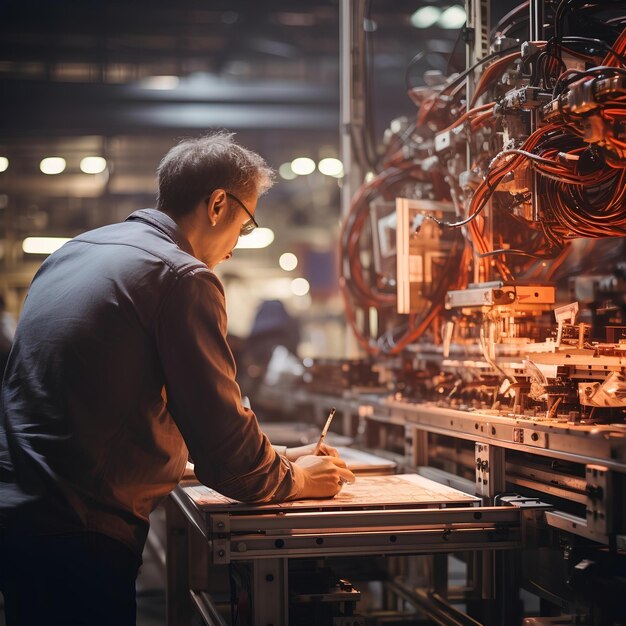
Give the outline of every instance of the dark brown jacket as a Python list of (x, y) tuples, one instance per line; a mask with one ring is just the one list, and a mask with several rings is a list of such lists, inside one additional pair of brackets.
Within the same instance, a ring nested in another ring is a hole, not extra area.
[(179, 481), (190, 451), (199, 480), (229, 497), (251, 501), (278, 501), (298, 496), (298, 470), (276, 453), (260, 430), (254, 414), (242, 406), (232, 355), (226, 340), (226, 313), (222, 286), (212, 271), (192, 256), (191, 246), (169, 215), (146, 208), (132, 214), (125, 222), (90, 231), (71, 240), (44, 262), (33, 281), (18, 326), (2, 390), (0, 413), (0, 526), (19, 525), (30, 532), (45, 533), (98, 531), (121, 541), (140, 553), (147, 533), (149, 513)]

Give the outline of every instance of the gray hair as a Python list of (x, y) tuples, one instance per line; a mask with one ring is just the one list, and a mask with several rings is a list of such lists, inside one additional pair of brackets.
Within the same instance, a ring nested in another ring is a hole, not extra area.
[(191, 212), (203, 198), (208, 198), (214, 190), (221, 188), (234, 193), (247, 195), (253, 193), (260, 196), (274, 184), (274, 173), (261, 156), (252, 151), (237, 144), (233, 139), (234, 133), (220, 131), (196, 138), (185, 139), (169, 150), (162, 160), (157, 170), (158, 178), (157, 208), (178, 218)]

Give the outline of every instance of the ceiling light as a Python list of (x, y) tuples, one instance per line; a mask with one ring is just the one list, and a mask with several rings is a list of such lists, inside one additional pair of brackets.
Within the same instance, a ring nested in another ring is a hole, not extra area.
[(274, 233), (270, 228), (257, 228), (249, 234), (243, 237), (240, 237), (235, 248), (238, 249), (259, 249), (268, 247), (274, 240)]
[(7, 170), (9, 165), (9, 161), (7, 157), (1, 156), (0, 157), (0, 172), (3, 172)]
[(168, 75), (159, 75), (155, 76), (149, 76), (144, 78), (139, 81), (140, 86), (146, 89), (157, 90), (172, 90), (176, 88), (180, 81), (178, 76)]
[(64, 171), (66, 167), (66, 161), (61, 157), (49, 157), (43, 159), (40, 163), (40, 169), (44, 174), (53, 175), (58, 174)]
[(291, 289), (293, 294), (299, 296), (307, 295), (310, 289), (310, 285), (308, 281), (304, 278), (295, 278), (291, 283)]
[(298, 264), (298, 260), (295, 254), (288, 252), (281, 254), (279, 261), (279, 266), (285, 271), (290, 271), (296, 268)]
[(298, 176), (292, 169), (291, 163), (289, 162), (281, 164), (278, 170), (280, 176), (285, 180), (293, 180)]
[(316, 168), (315, 162), (311, 159), (307, 157), (300, 157), (295, 159), (291, 163), (291, 168), (294, 173), (298, 175), (307, 175), (312, 173)]
[(106, 169), (107, 165), (106, 159), (102, 157), (98, 156), (89, 156), (82, 159), (80, 163), (80, 168), (83, 173), (90, 174), (97, 174), (102, 172)]
[(410, 18), (410, 21), (413, 26), (417, 28), (427, 28), (435, 24), (441, 15), (441, 9), (433, 6), (426, 6), (419, 9), (412, 14)]
[(459, 5), (453, 5), (443, 11), (436, 23), (441, 27), (447, 29), (459, 29), (466, 23), (466, 13), (464, 8)]
[(343, 167), (343, 163), (339, 159), (335, 158), (324, 158), (319, 162), (318, 167), (319, 170), (322, 174), (338, 178), (342, 177), (344, 173)]
[(63, 245), (70, 240), (69, 238), (49, 237), (28, 237), (22, 241), (22, 248), (25, 253), (36, 254), (51, 254), (57, 250)]

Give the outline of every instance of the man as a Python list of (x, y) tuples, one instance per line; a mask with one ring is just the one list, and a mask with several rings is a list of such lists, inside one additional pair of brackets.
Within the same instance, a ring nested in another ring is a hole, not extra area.
[(231, 255), (239, 237), (254, 230), (257, 199), (271, 184), (271, 172), (260, 157), (235, 143), (229, 134), (222, 133), (179, 143), (160, 162), (157, 208), (136, 211), (125, 222), (90, 231), (73, 239), (45, 261), (33, 280), (18, 326), (2, 389), (0, 437), (0, 586), (5, 596), (8, 624), (73, 624), (122, 626), (135, 623), (134, 583), (147, 531), (149, 513), (178, 482), (190, 452), (199, 480), (226, 495), (240, 500), (264, 502), (335, 495), (353, 476), (331, 448), (322, 456), (300, 455), (302, 450), (287, 451), (287, 457), (278, 455), (260, 430), (254, 414), (242, 406), (231, 353), (226, 341), (226, 317), (222, 286), (211, 269)]

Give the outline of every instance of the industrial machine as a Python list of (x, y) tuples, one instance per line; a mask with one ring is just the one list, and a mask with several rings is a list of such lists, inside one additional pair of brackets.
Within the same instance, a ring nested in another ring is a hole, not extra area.
[[(430, 72), (422, 87), (407, 86), (415, 115), (393, 120), (377, 144), (368, 136), (366, 39), (367, 2), (342, 2), (342, 118), (345, 177), (341, 248), (341, 284), (347, 318), (361, 356), (334, 363), (325, 360), (310, 365), (299, 387), (263, 389), (265, 401), (306, 410), (321, 424), (330, 405), (339, 408), (334, 428), (368, 450), (393, 459), (404, 471), (473, 497), (470, 508), (440, 509), (434, 515), (376, 502), (359, 510), (327, 507), (273, 515), (256, 511), (256, 522), (244, 521), (249, 512), (224, 515), (196, 500), (187, 507), (187, 516), (211, 545), (214, 563), (261, 558), (292, 544), (291, 556), (315, 560), (273, 571), (292, 591), (291, 622), (333, 624), (613, 625), (626, 623), (626, 108), (626, 3), (618, 1), (528, 0), (492, 25), (489, 0), (468, 0), (461, 37), (466, 49), (466, 69), (449, 76)], [(264, 579), (235, 572), (238, 603), (244, 591), (265, 595)], [(464, 547), (457, 538), (473, 527), (477, 540)], [(436, 529), (439, 540), (428, 546), (424, 537)], [(344, 528), (356, 529), (348, 542)]]
[[(540, 546), (522, 550), (518, 586), (537, 596), (540, 606), (517, 613), (510, 607), (495, 623), (520, 623), (523, 614), (536, 616), (527, 623), (626, 624), (623, 572), (626, 406), (626, 218), (623, 121), (626, 67), (626, 4), (619, 2), (529, 0), (492, 25), (489, 1), (466, 2), (467, 22), (462, 32), (467, 61), (465, 70), (451, 76), (431, 74), (423, 87), (408, 87), (408, 95), (416, 106), (415, 116), (391, 121), (377, 154), (368, 153), (357, 140), (350, 143), (352, 160), (371, 172), (354, 193), (345, 214), (342, 236), (342, 286), (348, 319), (360, 347), (380, 369), (390, 393), (374, 402), (365, 418), (366, 443), (372, 448), (406, 450), (407, 465), (451, 484), (474, 481), (474, 492), (492, 503), (504, 504), (508, 497), (537, 498), (550, 505)], [(359, 84), (351, 90), (358, 111)]]

